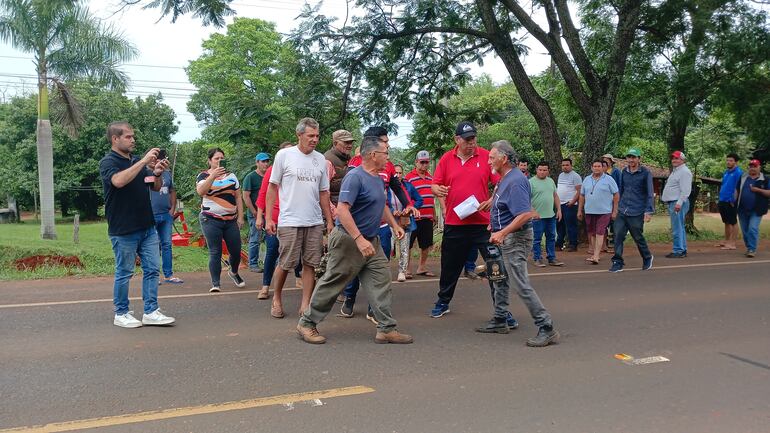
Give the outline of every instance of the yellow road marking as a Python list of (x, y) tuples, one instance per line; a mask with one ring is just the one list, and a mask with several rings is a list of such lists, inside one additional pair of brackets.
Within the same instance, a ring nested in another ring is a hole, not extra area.
[[(104, 298), (100, 299), (94, 299), (29, 303), (7, 304), (0, 304), (0, 309), (70, 305), (96, 303), (113, 302), (113, 298)], [(670, 269), (693, 268), (742, 265), (765, 264), (770, 263), (770, 260), (747, 260), (745, 261), (723, 262), (657, 266), (653, 267), (652, 271)], [(240, 291), (213, 293), (200, 293), (171, 295), (159, 296), (159, 299), (169, 299), (226, 296), (252, 294), (256, 294), (260, 290), (238, 290)], [(550, 277), (555, 277), (569, 275), (609, 273), (606, 269), (595, 269), (593, 270), (585, 270), (539, 273), (530, 273), (529, 278)], [(419, 283), (438, 282), (440, 278), (433, 278), (429, 279), (415, 279), (404, 282), (393, 282), (394, 286)], [(285, 288), (284, 291), (298, 291), (302, 289), (294, 287), (295, 288)], [(631, 269), (626, 268), (626, 271), (642, 271), (639, 268)], [(141, 300), (141, 297), (131, 297), (130, 300)]]
[(300, 402), (326, 398), (331, 398), (356, 395), (374, 392), (373, 388), (362, 386), (348, 387), (267, 397), (230, 402), (144, 412), (122, 415), (54, 423), (38, 426), (19, 427), (0, 430), (0, 433), (9, 432), (42, 433), (62, 432), (146, 422), (198, 415), (224, 412)]

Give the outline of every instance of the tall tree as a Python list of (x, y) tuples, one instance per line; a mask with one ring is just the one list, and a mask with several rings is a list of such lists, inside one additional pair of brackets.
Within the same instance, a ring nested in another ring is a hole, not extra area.
[[(282, 141), (295, 139), (294, 130), (298, 119), (309, 116), (317, 119), (324, 130), (328, 129), (340, 108), (341, 90), (336, 84), (330, 69), (313, 58), (300, 55), (291, 44), (284, 41), (272, 23), (257, 19), (237, 18), (227, 28), (226, 34), (214, 34), (203, 43), (203, 53), (198, 59), (191, 61), (187, 71), (189, 79), (198, 89), (188, 104), (188, 109), (204, 126), (203, 139), (212, 142), (231, 141), (242, 159), (234, 168), (252, 167), (254, 152), (275, 150)], [(345, 119), (349, 127), (356, 128), (357, 122)]]
[[(105, 126), (116, 119), (126, 120), (133, 125), (137, 140), (137, 152), (142, 153), (148, 149), (158, 147), (167, 149), (172, 156), (171, 137), (178, 129), (174, 122), (174, 114), (171, 108), (164, 104), (161, 95), (150, 95), (146, 97), (130, 99), (120, 92), (107, 90), (87, 81), (70, 82), (71, 90), (83, 108), (83, 123), (74, 139), (66, 133), (65, 128), (56, 123), (52, 124), (55, 159), (54, 166), (56, 203), (65, 216), (70, 209), (76, 209), (84, 219), (96, 218), (99, 207), (103, 204), (98, 168), (99, 160), (109, 148), (105, 135)], [(0, 178), (4, 179), (3, 190), (18, 197), (19, 204), (29, 209), (33, 203), (33, 193), (37, 188), (37, 178), (35, 166), (35, 138), (36, 96), (31, 95), (24, 97), (17, 97), (6, 103), (0, 103), (0, 160), (5, 161), (0, 166)], [(52, 109), (53, 115), (63, 107), (54, 105)]]
[(235, 15), (235, 10), (230, 7), (232, 0), (122, 0), (122, 8), (137, 5), (142, 5), (143, 9), (160, 9), (161, 15), (161, 19), (170, 15), (172, 23), (176, 21), (179, 17), (185, 14), (192, 13), (194, 17), (201, 19), (204, 25), (213, 25), (216, 27), (223, 27), (225, 24), (225, 18), (229, 16)]
[[(571, 96), (584, 124), (583, 153), (587, 162), (602, 154), (617, 96), (620, 89), (630, 49), (643, 16), (650, 7), (645, 0), (624, 0), (616, 2), (578, 2), (581, 12), (603, 17), (613, 30), (611, 34), (601, 33), (602, 40), (576, 26), (568, 2), (560, 0), (545, 0), (534, 2), (529, 10), (514, 0), (476, 0), (472, 3), (455, 0), (360, 0), (356, 3), (365, 13), (348, 19), (339, 27), (335, 27), (335, 19), (318, 14), (318, 10), (307, 7), (302, 16), (304, 20), (294, 32), (293, 37), (301, 47), (319, 52), (326, 63), (335, 67), (345, 84), (345, 102), (350, 98), (355, 102), (352, 108), (366, 117), (385, 121), (387, 114), (412, 115), (415, 105), (437, 106), (469, 79), (466, 64), (483, 61), (484, 55), (493, 52), (502, 60), (524, 104), (532, 114), (538, 126), (544, 154), (555, 168), (561, 159), (561, 144), (557, 121), (546, 95), (537, 89), (526, 72), (522, 60), (527, 50), (518, 36), (525, 31), (546, 49)], [(537, 25), (535, 16), (538, 12), (546, 16), (546, 26)], [(598, 43), (605, 48), (589, 56), (588, 48)]]
[[(695, 115), (697, 109), (706, 109), (714, 103), (730, 102), (732, 95), (754, 94), (762, 91), (761, 78), (763, 67), (770, 59), (770, 32), (766, 13), (755, 9), (748, 0), (675, 0), (644, 26), (645, 36), (642, 40), (654, 48), (649, 80), (649, 98), (660, 98), (668, 117), (666, 128), (669, 151), (685, 150), (685, 139), (688, 129), (697, 119)], [(741, 106), (741, 101), (734, 102)]]
[(41, 238), (46, 239), (56, 239), (54, 219), (53, 143), (49, 109), (49, 85), (53, 85), (56, 91), (55, 96), (61, 98), (65, 107), (59, 120), (73, 133), (82, 121), (78, 105), (63, 82), (69, 79), (79, 77), (91, 77), (112, 88), (123, 88), (127, 82), (127, 76), (117, 68), (118, 64), (133, 59), (138, 52), (114, 27), (104, 25), (76, 0), (0, 0), (0, 40), (11, 44), (15, 49), (33, 54), (38, 84), (37, 155), (41, 211)]

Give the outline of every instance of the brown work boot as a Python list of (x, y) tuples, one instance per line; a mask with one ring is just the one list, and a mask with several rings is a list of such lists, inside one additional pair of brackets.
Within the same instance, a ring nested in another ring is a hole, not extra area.
[(324, 344), (327, 339), (319, 334), (316, 327), (305, 327), (297, 324), (297, 331), (300, 337), (306, 342), (312, 344)]
[(379, 344), (409, 344), (413, 343), (413, 338), (409, 335), (401, 333), (395, 329), (391, 331), (386, 333), (387, 332), (377, 331), (375, 338), (375, 342)]

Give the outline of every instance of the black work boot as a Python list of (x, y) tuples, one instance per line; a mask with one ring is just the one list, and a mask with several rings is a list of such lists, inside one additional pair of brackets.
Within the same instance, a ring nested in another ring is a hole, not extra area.
[(501, 319), (493, 318), (486, 322), (483, 326), (476, 328), (476, 332), (485, 333), (496, 333), (505, 334), (509, 333), (509, 328), (505, 318)]
[(539, 330), (536, 336), (527, 340), (526, 345), (532, 347), (544, 347), (550, 344), (557, 342), (559, 337), (559, 333), (550, 325), (546, 325), (539, 328)]

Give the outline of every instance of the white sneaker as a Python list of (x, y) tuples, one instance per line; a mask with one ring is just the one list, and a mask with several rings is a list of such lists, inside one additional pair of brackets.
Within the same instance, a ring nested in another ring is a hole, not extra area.
[(404, 273), (403, 272), (399, 272), (397, 278), (397, 280), (398, 282), (402, 282), (406, 281), (406, 277)]
[(158, 326), (171, 324), (175, 322), (175, 318), (164, 315), (160, 310), (161, 309), (157, 309), (149, 314), (144, 314), (142, 320), (142, 324), (147, 325), (158, 325)]
[(218, 286), (212, 286), (209, 291), (211, 293), (216, 293), (221, 291), (220, 287)]
[(142, 323), (133, 316), (133, 311), (129, 311), (129, 312), (121, 315), (115, 314), (113, 325), (121, 327), (126, 328), (137, 328), (142, 326)]

